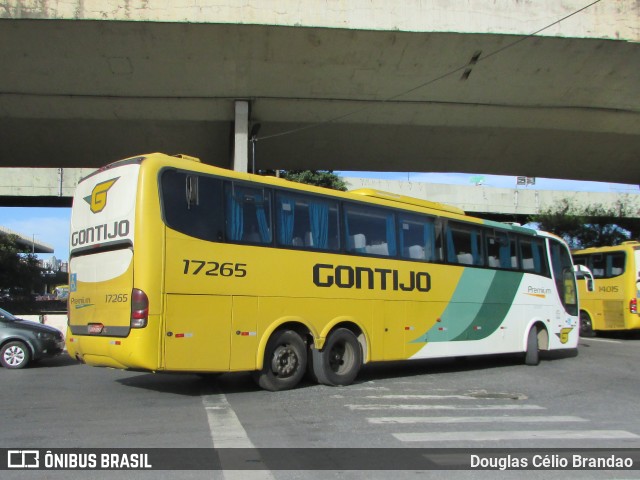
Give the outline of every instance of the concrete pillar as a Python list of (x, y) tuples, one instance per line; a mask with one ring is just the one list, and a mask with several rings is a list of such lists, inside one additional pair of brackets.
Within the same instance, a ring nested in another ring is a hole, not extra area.
[(235, 171), (246, 172), (248, 171), (248, 146), (249, 140), (248, 136), (249, 122), (249, 102), (244, 100), (237, 100), (235, 104), (234, 149), (233, 168)]

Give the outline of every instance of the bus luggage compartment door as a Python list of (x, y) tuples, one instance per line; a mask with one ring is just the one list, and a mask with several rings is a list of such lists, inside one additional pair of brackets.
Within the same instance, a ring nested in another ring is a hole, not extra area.
[(169, 371), (224, 372), (229, 370), (231, 317), (231, 297), (206, 295), (188, 295), (168, 294), (166, 301), (166, 310), (164, 336), (165, 354), (165, 369)]

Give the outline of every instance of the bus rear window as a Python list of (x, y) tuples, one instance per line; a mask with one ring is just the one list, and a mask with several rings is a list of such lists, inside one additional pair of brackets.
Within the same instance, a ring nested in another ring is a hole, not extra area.
[(610, 252), (612, 253), (597, 254), (591, 255), (591, 263), (590, 267), (595, 278), (612, 278), (624, 274), (625, 270), (625, 252)]

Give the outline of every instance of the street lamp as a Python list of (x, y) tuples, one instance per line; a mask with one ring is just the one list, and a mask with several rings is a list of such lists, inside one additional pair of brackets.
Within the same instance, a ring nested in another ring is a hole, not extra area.
[(253, 125), (253, 126), (250, 133), (250, 141), (252, 145), (252, 173), (254, 174), (256, 173), (255, 162), (255, 145), (258, 139), (257, 138), (258, 133), (260, 129), (261, 125), (260, 123), (257, 123)]

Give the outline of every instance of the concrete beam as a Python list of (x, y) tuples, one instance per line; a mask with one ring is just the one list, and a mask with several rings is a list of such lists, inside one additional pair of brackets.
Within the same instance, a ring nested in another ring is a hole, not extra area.
[(12, 235), (16, 237), (18, 246), (25, 252), (32, 253), (53, 253), (54, 249), (52, 245), (49, 244), (36, 239), (34, 235), (30, 236), (17, 232), (5, 227), (0, 226), (0, 236), (7, 236)]
[[(213, 0), (132, 0), (125, 2), (114, 0), (69, 0), (62, 2), (45, 2), (34, 0), (1, 0), (0, 5), (0, 18), (75, 20), (102, 20), (185, 23), (247, 24), (298, 27), (346, 28), (356, 30), (371, 30), (417, 32), (496, 33), (510, 35), (530, 34), (553, 23), (551, 27), (537, 34), (543, 36), (609, 39), (640, 42), (638, 23), (640, 6), (636, 0), (603, 1), (585, 9), (589, 2), (585, 0), (538, 0), (534, 1), (510, 0), (494, 0), (490, 2), (470, 2), (466, 0), (425, 1), (421, 0), (351, 0), (347, 2), (331, 0), (245, 0), (241, 2)], [(120, 70), (128, 68), (124, 58)]]
[(72, 197), (75, 189), (80, 180), (94, 171), (94, 168), (1, 168), (0, 173), (0, 197)]
[(260, 168), (435, 172), (449, 171), (638, 183), (640, 176), (640, 68), (640, 4), (635, 0), (590, 2), (586, 0), (494, 0), (485, 3), (466, 0), (205, 0), (90, 0), (43, 1), (35, 0), (0, 0), (0, 167), (98, 167), (119, 158), (156, 151), (189, 154), (209, 163), (232, 169), (236, 99), (251, 99), (251, 120), (262, 124), (258, 153)]
[[(347, 177), (345, 179), (349, 189), (370, 188), (414, 197), (455, 206), (467, 212), (478, 214), (517, 215), (531, 215), (568, 197), (579, 205), (601, 204), (606, 207), (613, 207), (620, 199), (633, 207), (636, 213), (631, 218), (640, 218), (640, 194), (630, 193), (621, 194), (615, 193), (538, 190), (523, 188), (508, 189), (482, 186), (451, 185), (417, 182)], [(4, 168), (0, 171), (0, 205), (5, 197), (20, 197), (28, 204), (30, 198), (49, 198), (57, 196), (61, 192), (69, 201), (79, 180), (93, 172), (95, 169), (63, 169), (62, 184), (59, 169), (32, 169)]]
[(622, 200), (631, 207), (631, 214), (628, 218), (640, 218), (640, 194), (625, 193), (625, 194), (597, 192), (567, 191), (536, 190), (524, 188), (516, 188), (510, 189), (481, 186), (451, 185), (417, 182), (344, 177), (349, 189), (370, 188), (437, 202), (458, 207), (471, 214), (490, 214), (526, 216), (535, 214), (565, 199), (570, 199), (578, 206), (586, 206), (596, 204), (600, 204), (606, 207), (615, 207), (618, 201)]

